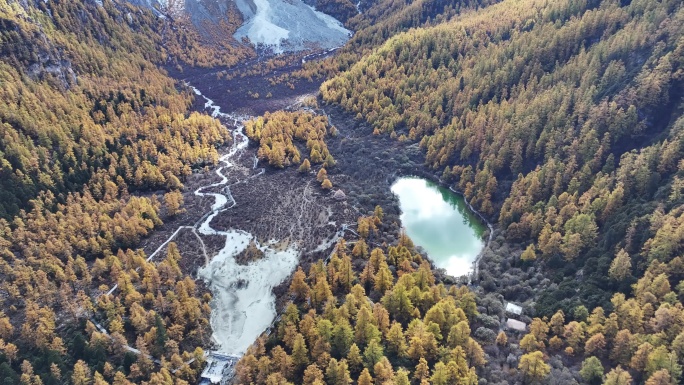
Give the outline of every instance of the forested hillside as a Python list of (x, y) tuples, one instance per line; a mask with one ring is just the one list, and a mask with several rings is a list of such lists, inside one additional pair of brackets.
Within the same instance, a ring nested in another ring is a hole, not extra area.
[(428, 26), (445, 22), (459, 13), (480, 8), (498, 2), (497, 0), (419, 0), (415, 1), (395, 0), (383, 0), (370, 3), (367, 10), (350, 18), (347, 24), (355, 32), (350, 41), (338, 51), (336, 55), (326, 60), (307, 62), (300, 71), (294, 72), (295, 76), (306, 78), (313, 76), (328, 77), (349, 69), (363, 57), (395, 35), (416, 28)]
[[(657, 199), (668, 204), (668, 182), (675, 181), (680, 156), (680, 113), (683, 45), (681, 23), (684, 14), (679, 3), (632, 2), (627, 8), (610, 2), (590, 10), (578, 3), (515, 2), (496, 5), (431, 29), (419, 29), (393, 39), (351, 69), (322, 86), (323, 98), (340, 103), (374, 125), (377, 133), (403, 135), (420, 142), (427, 152), (427, 162), (461, 190), (480, 210), (499, 219), (511, 240), (539, 239), (536, 248), (543, 257), (561, 256), (572, 262), (592, 244), (598, 226), (624, 233), (632, 218), (615, 218), (624, 204)], [(671, 208), (680, 194), (674, 194)], [(658, 195), (660, 185), (667, 190)]]
[[(373, 216), (359, 218), (360, 239), (347, 243), (343, 238), (339, 241), (329, 259), (312, 264), (307, 275), (301, 268), (293, 276), (289, 289), (290, 302), (270, 338), (261, 337), (250, 349), (236, 367), (236, 379), (238, 384), (333, 384), (338, 385), (354, 383), (362, 385), (379, 384), (464, 384), (473, 385), (478, 383), (476, 369), (486, 365), (484, 350), (471, 336), (471, 324), (481, 324), (490, 318), (478, 315), (474, 294), (465, 286), (447, 286), (436, 282), (430, 264), (417, 253), (410, 239), (404, 236), (394, 246), (370, 248), (369, 244), (383, 236), (382, 209), (377, 207)], [(505, 335), (498, 338), (504, 343)]]
[[(518, 267), (543, 266), (552, 283), (533, 303), (540, 321), (520, 346), (530, 354), (540, 350), (540, 360), (560, 352), (570, 363), (587, 358), (586, 382), (601, 382), (603, 373), (620, 366), (636, 381), (646, 381), (650, 384), (676, 382), (681, 376), (681, 327), (684, 321), (681, 302), (682, 226), (683, 129), (684, 49), (684, 9), (680, 1), (543, 1), (524, 0), (504, 2), (456, 16), (451, 21), (398, 34), (321, 87), (323, 100), (338, 104), (374, 126), (376, 134), (419, 142), (426, 152), (426, 161), (445, 181), (461, 191), (475, 207), (497, 221), (509, 242), (525, 248)], [(493, 291), (504, 289), (484, 270), (480, 277)], [(628, 383), (616, 368), (608, 383)]]
[(164, 60), (158, 48), (159, 37), (152, 27), (156, 22), (151, 14), (137, 13), (132, 17), (134, 9), (108, 2), (99, 8), (93, 3), (68, 2), (40, 3), (40, 8), (25, 9), (16, 3), (3, 2), (2, 89), (0, 116), (2, 120), (2, 203), (0, 215), (8, 220), (43, 190), (56, 194), (79, 190), (96, 172), (106, 172), (114, 182), (120, 176), (123, 182), (139, 189), (177, 188), (181, 185), (178, 178), (188, 174), (192, 165), (212, 164), (218, 156), (214, 146), (228, 139), (216, 121), (196, 114), (186, 115), (191, 101), (190, 96), (176, 91), (174, 81), (162, 73), (153, 63)]
[[(125, 249), (136, 245), (167, 217), (176, 214), (182, 199), (178, 190), (193, 169), (217, 163), (218, 147), (231, 141), (227, 130), (214, 118), (188, 111), (192, 101), (191, 92), (177, 90), (178, 84), (157, 67), (166, 60), (160, 20), (121, 1), (0, 1), (0, 6), (0, 239), (0, 379), (5, 384), (94, 384), (163, 383), (194, 383), (203, 361), (202, 349), (208, 331), (209, 295), (195, 286), (195, 281), (180, 271), (178, 250), (171, 244), (162, 262), (148, 261), (143, 253)], [(149, 191), (169, 191), (162, 202)], [(197, 357), (191, 365), (183, 364)]]

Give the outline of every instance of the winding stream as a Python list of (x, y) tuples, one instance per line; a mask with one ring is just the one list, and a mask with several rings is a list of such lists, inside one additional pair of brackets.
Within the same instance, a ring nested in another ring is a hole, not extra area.
[[(224, 171), (236, 166), (230, 161), (248, 146), (248, 139), (243, 132), (243, 121), (249, 117), (222, 113), (212, 100), (205, 97), (198, 89), (191, 87), (196, 95), (205, 99), (205, 109), (210, 110), (213, 117), (232, 120), (236, 128), (233, 132), (233, 145), (230, 151), (219, 159), (221, 166), (216, 169), (216, 174), (221, 178), (219, 182), (200, 187), (193, 193), (198, 196), (215, 198), (209, 213), (194, 226), (201, 235), (225, 236), (225, 246), (203, 267), (199, 269), (199, 276), (206, 281), (213, 294), (211, 320), (212, 336), (218, 347), (217, 352), (232, 355), (242, 355), (261, 333), (269, 327), (276, 315), (275, 300), (272, 290), (292, 273), (297, 265), (300, 253), (296, 246), (292, 245), (284, 249), (277, 249), (273, 246), (278, 242), (273, 240), (265, 244), (259, 244), (253, 235), (243, 230), (231, 229), (224, 232), (211, 227), (212, 220), (219, 214), (237, 205), (230, 192), (230, 187)], [(235, 257), (248, 247), (250, 240), (254, 242), (260, 250), (264, 252), (264, 258), (245, 265), (237, 264)], [(223, 186), (222, 193), (204, 192), (205, 190)]]

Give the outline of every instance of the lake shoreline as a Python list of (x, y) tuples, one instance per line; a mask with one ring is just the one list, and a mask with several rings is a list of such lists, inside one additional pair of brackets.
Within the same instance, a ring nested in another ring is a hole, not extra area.
[[(373, 135), (368, 123), (357, 120), (336, 106), (325, 105), (320, 107), (340, 132), (338, 136), (327, 139), (331, 152), (339, 164), (329, 169), (329, 176), (335, 186), (331, 192), (322, 191), (315, 183), (307, 188), (307, 181), (316, 174), (302, 175), (292, 167), (277, 171), (267, 166), (262, 175), (252, 178), (256, 172), (254, 162), (257, 147), (250, 141), (239, 157), (234, 158), (235, 166), (228, 175), (231, 194), (237, 203), (224, 214), (218, 215), (210, 224), (218, 230), (241, 229), (254, 235), (258, 241), (288, 238), (275, 233), (283, 230), (269, 226), (270, 222), (279, 222), (286, 226), (293, 225), (292, 218), (301, 210), (297, 199), (304, 194), (315, 204), (304, 213), (313, 221), (324, 207), (330, 207), (328, 218), (313, 231), (305, 231), (310, 239), (303, 242), (298, 265), (306, 271), (311, 264), (326, 257), (334, 245), (312, 252), (312, 246), (336, 234), (341, 224), (356, 225), (355, 220), (361, 215), (369, 215), (377, 203), (386, 213), (382, 237), (372, 237), (372, 243), (396, 243), (401, 233), (399, 202), (391, 190), (392, 183), (403, 175), (423, 175), (428, 179), (448, 189), (438, 178), (429, 174), (424, 163), (424, 152), (414, 143), (404, 143), (385, 137)], [(276, 315), (281, 314), (289, 298), (286, 294), (291, 279), (290, 275), (273, 288)], [(221, 101), (215, 101), (215, 106), (222, 106), (228, 95), (217, 90), (218, 84), (209, 84), (208, 80), (216, 73), (209, 68), (204, 74), (196, 73), (190, 78), (201, 79), (199, 86), (208, 88), (212, 94), (221, 95)], [(210, 263), (225, 245), (221, 237), (204, 236)], [(419, 251), (430, 263), (436, 276), (446, 284), (459, 284), (458, 278), (447, 274), (436, 266), (424, 249)], [(274, 107), (291, 103), (298, 97), (294, 94), (278, 95), (265, 104)], [(216, 180), (214, 171), (198, 174), (192, 184), (196, 187)], [(259, 112), (255, 105), (265, 101), (253, 100), (247, 104), (228, 104), (227, 108), (237, 107), (241, 111)], [(198, 255), (186, 268), (196, 274), (202, 266), (208, 267), (204, 258)], [(207, 202), (188, 191), (185, 198), (199, 206), (207, 206)], [(195, 244), (180, 242), (181, 254), (192, 253)], [(347, 196), (344, 201), (336, 201), (331, 197), (336, 190), (343, 190)], [(283, 209), (283, 221), (273, 220), (272, 215), (276, 207)], [(195, 110), (206, 111), (202, 96), (195, 99)], [(207, 290), (212, 286), (198, 276), (198, 281)], [(479, 219), (484, 218), (464, 199), (469, 208)], [(298, 92), (310, 92), (311, 83)], [(237, 78), (232, 81), (244, 85), (246, 80)], [(227, 86), (232, 82), (224, 80), (220, 86)], [(176, 226), (180, 224), (171, 222), (166, 225)], [(327, 225), (328, 221), (336, 225)], [(229, 126), (231, 122), (223, 122)]]
[[(393, 184), (400, 179), (410, 177), (421, 178), (432, 182), (439, 186), (447, 189), (453, 193), (459, 195), (463, 200), (470, 212), (476, 216), (478, 220), (488, 228), (483, 234), (484, 245), (472, 263), (473, 267), (470, 273), (459, 276), (455, 276), (447, 274), (456, 279), (459, 279), (463, 277), (468, 277), (470, 285), (479, 279), (479, 264), (485, 252), (489, 247), (493, 239), (494, 233), (496, 229), (494, 224), (493, 224), (481, 213), (473, 207), (465, 196), (461, 191), (455, 189), (436, 175), (425, 170), (421, 170), (420, 172), (403, 175), (396, 175), (389, 186), (395, 185)], [(432, 258), (429, 258), (433, 264)]]

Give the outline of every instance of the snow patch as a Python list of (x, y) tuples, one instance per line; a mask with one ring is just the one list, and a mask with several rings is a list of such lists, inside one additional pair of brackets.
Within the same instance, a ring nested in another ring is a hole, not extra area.
[[(239, 41), (246, 37), (255, 45), (270, 48), (276, 53), (300, 51), (314, 49), (326, 50), (344, 45), (352, 34), (335, 18), (319, 11), (299, 0), (233, 0), (243, 17), (244, 23), (232, 36)], [(167, 16), (174, 17), (183, 13), (189, 16), (195, 26), (199, 28), (202, 34), (206, 34), (205, 26), (207, 22), (217, 24), (224, 18), (228, 8), (229, 0), (187, 0), (172, 2), (165, 0), (126, 0), (133, 4), (150, 8), (160, 19)]]
[(236, 0), (237, 7), (243, 15), (245, 22), (233, 35), (238, 41), (246, 37), (254, 44), (267, 46), (277, 53), (281, 53), (285, 51), (299, 51), (316, 47), (323, 49), (329, 49), (343, 45), (352, 34), (340, 22), (331, 16), (318, 11), (300, 0)]
[(268, 0), (253, 0), (256, 7), (256, 13), (253, 18), (238, 29), (235, 36), (246, 36), (255, 44), (262, 44), (280, 47), (280, 43), (288, 38), (289, 34), (288, 30), (278, 26), (271, 21), (274, 17)]

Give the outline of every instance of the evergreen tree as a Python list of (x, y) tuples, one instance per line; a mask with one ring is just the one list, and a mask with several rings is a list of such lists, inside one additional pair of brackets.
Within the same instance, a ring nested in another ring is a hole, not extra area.
[(367, 368), (374, 368), (377, 363), (381, 361), (384, 356), (384, 352), (382, 347), (380, 343), (379, 343), (377, 339), (372, 339), (368, 344), (368, 345), (364, 351), (364, 363)]
[(301, 173), (307, 173), (310, 171), (311, 167), (311, 165), (308, 159), (305, 158), (303, 162), (301, 164), (298, 170)]
[(591, 384), (595, 383), (597, 384), (601, 382), (604, 373), (604, 369), (599, 359), (594, 356), (591, 356), (583, 361), (581, 369), (580, 374), (584, 380)]

